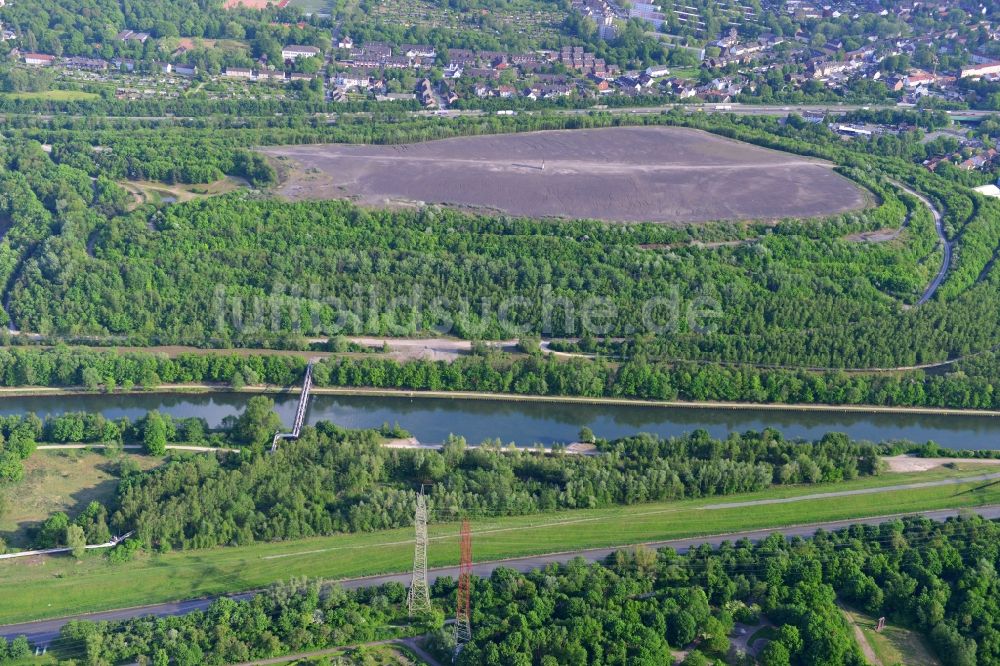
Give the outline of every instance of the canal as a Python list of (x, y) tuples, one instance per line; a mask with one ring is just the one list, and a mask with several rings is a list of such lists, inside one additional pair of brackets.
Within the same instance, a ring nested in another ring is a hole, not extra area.
[[(920, 443), (931, 439), (948, 448), (1000, 449), (1000, 417), (969, 415), (879, 414), (782, 410), (753, 410), (609, 405), (426, 398), (313, 395), (307, 420), (310, 424), (325, 419), (350, 428), (376, 427), (385, 422), (397, 423), (425, 443), (441, 443), (451, 432), (464, 436), (471, 444), (494, 438), (524, 446), (574, 441), (581, 426), (588, 426), (600, 437), (613, 438), (640, 432), (653, 432), (664, 436), (677, 435), (700, 428), (719, 438), (731, 433), (774, 427), (790, 438), (815, 439), (830, 431), (844, 432), (855, 439), (879, 440), (906, 439)], [(213, 427), (219, 426), (225, 417), (239, 415), (251, 394), (207, 393), (203, 394), (148, 394), (115, 396), (93, 395), (12, 397), (0, 399), (0, 414), (34, 412), (42, 417), (69, 411), (101, 412), (108, 417), (137, 419), (153, 408), (178, 417), (201, 416)], [(273, 395), (277, 409), (287, 425), (293, 420), (298, 395), (294, 394)]]

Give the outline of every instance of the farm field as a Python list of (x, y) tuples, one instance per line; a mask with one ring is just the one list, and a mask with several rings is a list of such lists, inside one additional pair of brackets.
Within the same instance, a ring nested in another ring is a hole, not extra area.
[(827, 163), (745, 144), (695, 130), (670, 127), (651, 127), (537, 132), (513, 135), (461, 137), (416, 144), (384, 146), (338, 145), (285, 146), (262, 150), (288, 167), (278, 193), (292, 200), (351, 197), (366, 205), (384, 206), (435, 203), (532, 217), (589, 218), (621, 222), (690, 222), (820, 216), (862, 207), (867, 202), (863, 191), (831, 169)]
[[(296, 575), (337, 579), (408, 570), (412, 562), (412, 528), (369, 533), (348, 534), (198, 551), (144, 554), (132, 562), (111, 566), (102, 555), (90, 553), (81, 562), (68, 557), (29, 558), (0, 565), (0, 593), (6, 601), (0, 609), (0, 624), (252, 589)], [(753, 507), (724, 505), (752, 500), (808, 496), (821, 492), (873, 487), (944, 478), (944, 473), (893, 474), (845, 483), (774, 489), (751, 494), (515, 517), (473, 516), (476, 561), (481, 561), (590, 548), (618, 546), (677, 538), (945, 508), (988, 505), (1000, 502), (1000, 483), (972, 481), (952, 485), (838, 497), (836, 501), (820, 498)], [(430, 525), (429, 566), (454, 565), (458, 558), (459, 524), (447, 522)], [(50, 600), (46, 608), (38, 608), (38, 598)]]

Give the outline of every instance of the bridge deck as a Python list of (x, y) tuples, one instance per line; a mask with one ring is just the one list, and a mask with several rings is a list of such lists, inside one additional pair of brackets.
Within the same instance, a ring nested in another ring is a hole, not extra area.
[(300, 435), (307, 410), (312, 384), (312, 374), (313, 362), (309, 362), (307, 365), (302, 388), (291, 432), (284, 433), (280, 432), (276, 433), (272, 442), (271, 451), (273, 453), (277, 450), (279, 440), (284, 439), (297, 439)]

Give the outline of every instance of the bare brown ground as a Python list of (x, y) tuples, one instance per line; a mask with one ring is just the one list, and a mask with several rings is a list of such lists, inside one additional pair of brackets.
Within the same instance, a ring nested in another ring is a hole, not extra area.
[(433, 203), (535, 217), (588, 218), (622, 222), (690, 222), (820, 216), (862, 207), (868, 199), (853, 183), (833, 172), (829, 163), (757, 147), (692, 129), (667, 127), (584, 129), (454, 138), (415, 144), (376, 146), (343, 144), (271, 147), (261, 151), (289, 166), (277, 193), (292, 200), (353, 197), (365, 205), (392, 206)]
[(855, 233), (845, 236), (844, 239), (851, 242), (856, 242), (879, 243), (891, 241), (897, 239), (903, 231), (903, 227), (892, 229), (881, 229), (873, 231)]
[[(199, 45), (209, 48), (213, 48), (215, 45), (217, 40), (213, 39), (204, 39), (204, 38), (196, 40), (192, 38), (181, 37), (177, 39), (178, 47), (184, 48), (190, 50), (195, 48)], [(230, 6), (227, 2), (227, 8)], [(239, 1), (234, 4), (239, 4)]]

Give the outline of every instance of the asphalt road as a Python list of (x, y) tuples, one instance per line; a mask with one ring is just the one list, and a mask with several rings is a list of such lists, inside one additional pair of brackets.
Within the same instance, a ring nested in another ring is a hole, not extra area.
[(952, 254), (952, 246), (944, 232), (942, 214), (926, 197), (906, 186), (896, 183), (898, 187), (916, 198), (929, 209), (933, 217), (937, 234), (944, 247), (944, 252), (942, 264), (937, 274), (916, 304), (921, 305), (930, 300), (945, 278), (951, 264)]
[[(208, 608), (217, 597), (206, 598), (122, 609), (26, 623), (0, 626), (0, 636), (10, 639), (23, 634), (35, 645), (46, 646), (58, 637), (61, 627), (72, 620), (110, 621), (127, 619), (142, 616), (165, 616), (180, 615)], [(687, 552), (691, 548), (706, 544), (716, 547), (725, 541), (747, 539), (756, 542), (778, 532), (788, 537), (810, 537), (820, 530), (832, 531), (856, 524), (875, 525), (898, 518), (899, 514), (884, 516), (817, 523), (782, 528), (745, 531), (713, 536), (705, 536), (654, 542), (645, 545), (654, 548), (672, 547), (679, 553)], [(614, 552), (628, 546), (610, 547), (475, 563), (472, 571), (478, 577), (488, 577), (497, 568), (502, 566), (521, 571), (529, 571), (554, 563), (564, 563), (578, 557), (590, 562), (601, 561)], [(1000, 504), (970, 509), (946, 509), (914, 513), (938, 521), (957, 516), (962, 512), (973, 512), (992, 520), (1000, 519)], [(400, 573), (336, 581), (346, 589), (380, 585), (389, 582), (398, 582), (407, 585), (410, 579), (410, 573)], [(458, 578), (459, 567), (444, 567), (429, 570), (428, 575), (429, 584), (444, 576)], [(237, 600), (249, 598), (254, 592), (228, 596)]]

